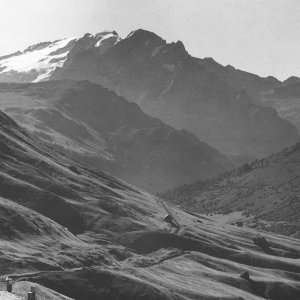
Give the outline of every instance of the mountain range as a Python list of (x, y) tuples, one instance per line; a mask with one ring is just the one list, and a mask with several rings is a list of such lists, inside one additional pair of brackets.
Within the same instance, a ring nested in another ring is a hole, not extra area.
[[(60, 300), (191, 300), (195, 299), (216, 300), (300, 300), (300, 225), (299, 221), (300, 157), (298, 104), (300, 79), (294, 76), (283, 82), (273, 77), (264, 78), (227, 66), (222, 66), (211, 58), (191, 57), (181, 42), (169, 43), (152, 32), (137, 29), (122, 40), (114, 30), (33, 45), (24, 50), (0, 58), (0, 299), (27, 300), (29, 288), (35, 286), (37, 299)], [(8, 275), (13, 281), (13, 294), (4, 292), (3, 282)]]
[(0, 81), (28, 82), (55, 79), (88, 80), (99, 84), (112, 90), (129, 101), (137, 103), (146, 113), (159, 119), (177, 129), (184, 129), (195, 134), (199, 139), (225, 154), (235, 162), (247, 161), (269, 155), (295, 143), (299, 140), (299, 134), (294, 121), (291, 125), (291, 119), (277, 114), (275, 105), (263, 105), (264, 95), (281, 85), (280, 81), (273, 77), (263, 78), (228, 66), (224, 67), (210, 58), (202, 59), (190, 56), (181, 42), (168, 43), (154, 33), (140, 29), (133, 32), (123, 39), (114, 31), (107, 31), (93, 35), (87, 34), (77, 39), (66, 39), (34, 45), (23, 51), (0, 58)]

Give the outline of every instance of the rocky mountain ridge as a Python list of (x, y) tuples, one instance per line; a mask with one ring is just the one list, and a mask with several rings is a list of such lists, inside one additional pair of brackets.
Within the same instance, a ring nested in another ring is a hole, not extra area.
[(159, 118), (168, 124), (179, 129), (183, 128), (195, 134), (200, 139), (215, 147), (223, 153), (233, 156), (248, 156), (254, 158), (266, 156), (298, 141), (299, 137), (297, 129), (288, 122), (281, 119), (273, 108), (260, 105), (260, 94), (269, 90), (281, 83), (273, 77), (264, 78), (235, 69), (231, 66), (223, 67), (212, 59), (201, 59), (190, 56), (181, 42), (168, 43), (153, 33), (142, 30), (138, 30), (133, 32), (126, 38), (113, 45), (99, 56), (93, 49), (79, 53), (71, 59), (61, 68), (56, 69), (50, 78), (55, 79), (67, 78), (76, 80), (87, 79), (101, 84), (130, 100), (136, 102), (146, 113)]
[[(181, 42), (168, 43), (154, 33), (140, 29), (133, 32), (123, 39), (118, 36), (116, 32), (106, 32), (93, 35), (87, 34), (78, 39), (64, 40), (52, 43), (43, 43), (39, 46), (30, 47), (30, 51), (10, 55), (0, 59), (0, 81), (28, 82), (55, 79), (89, 80), (100, 84), (114, 91), (128, 100), (136, 103), (147, 113), (178, 129), (184, 129), (193, 133), (200, 139), (237, 161), (254, 159), (263, 157), (281, 150), (285, 147), (290, 146), (299, 140), (298, 130), (289, 122), (292, 118), (281, 119), (272, 105), (263, 105), (261, 96), (282, 83), (274, 77), (262, 78), (253, 74), (238, 70), (231, 66), (224, 67), (210, 58), (201, 59), (190, 56)], [(25, 55), (34, 55), (34, 59), (28, 59)], [(21, 62), (28, 65), (20, 68)]]

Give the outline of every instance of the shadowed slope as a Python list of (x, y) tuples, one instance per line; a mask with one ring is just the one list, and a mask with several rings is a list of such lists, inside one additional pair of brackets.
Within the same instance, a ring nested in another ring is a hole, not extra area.
[(69, 156), (93, 166), (110, 172), (134, 184), (153, 192), (185, 183), (189, 183), (199, 178), (207, 179), (231, 168), (231, 163), (220, 153), (205, 143), (201, 142), (193, 135), (183, 130), (176, 130), (157, 119), (150, 117), (143, 113), (137, 105), (129, 102), (110, 91), (98, 85), (86, 81), (82, 82), (66, 81), (56, 81), (34, 84), (0, 84), (0, 105), (12, 116), (37, 136), (49, 143), (57, 149), (64, 152)]

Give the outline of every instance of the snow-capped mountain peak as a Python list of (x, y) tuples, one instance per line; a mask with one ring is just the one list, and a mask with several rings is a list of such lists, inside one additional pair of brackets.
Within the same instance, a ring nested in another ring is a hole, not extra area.
[(104, 52), (111, 46), (120, 41), (120, 38), (115, 31), (104, 31), (94, 35), (90, 34), (86, 34), (81, 38), (67, 38), (50, 42), (44, 42), (29, 46), (29, 47), (24, 50), (8, 55), (0, 57), (0, 82), (36, 82), (48, 80), (56, 68), (61, 68), (67, 59), (70, 52), (77, 52), (79, 47), (82, 52), (83, 49), (97, 48), (97, 51)]

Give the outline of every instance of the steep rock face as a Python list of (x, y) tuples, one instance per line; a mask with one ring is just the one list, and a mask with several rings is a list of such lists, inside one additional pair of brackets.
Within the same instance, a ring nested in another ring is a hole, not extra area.
[(180, 184), (192, 182), (200, 178), (205, 179), (219, 174), (232, 167), (228, 160), (216, 150), (197, 139), (194, 135), (183, 130), (176, 130), (157, 119), (148, 116), (135, 104), (129, 102), (110, 91), (96, 84), (86, 81), (81, 82), (69, 81), (50, 81), (36, 84), (1, 84), (0, 89), (0, 102), (2, 107), (12, 116), (37, 136), (50, 144), (57, 149), (62, 151), (73, 157), (92, 165), (110, 172), (128, 181), (153, 192), (176, 186)]
[(280, 84), (278, 80), (272, 77), (264, 78), (235, 69), (229, 66), (223, 67), (211, 59), (200, 59), (191, 57), (186, 51), (181, 42), (168, 44), (162, 39), (153, 33), (142, 30), (137, 30), (102, 54), (96, 54), (92, 51), (79, 53), (68, 61), (62, 68), (58, 68), (52, 75), (53, 79), (67, 78), (79, 80), (86, 79), (100, 83), (128, 99), (139, 104), (144, 111), (179, 129), (183, 128), (197, 135), (197, 137), (229, 155), (240, 156), (261, 157), (277, 151), (298, 141), (298, 132), (290, 123), (280, 118), (275, 111), (260, 105), (260, 94)]

